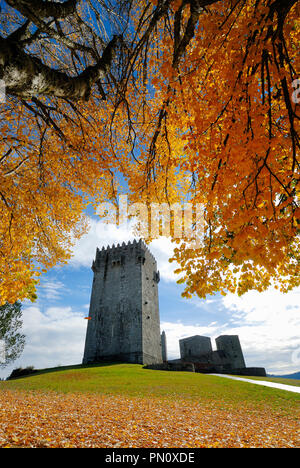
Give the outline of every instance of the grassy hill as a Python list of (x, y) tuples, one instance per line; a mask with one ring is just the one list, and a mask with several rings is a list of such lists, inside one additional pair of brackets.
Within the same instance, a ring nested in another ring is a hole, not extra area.
[(300, 445), (298, 428), (300, 395), (294, 393), (213, 376), (194, 373), (147, 370), (138, 364), (111, 364), (95, 366), (71, 366), (66, 368), (46, 369), (31, 376), (0, 382), (0, 447), (189, 447), (295, 447)]
[[(94, 392), (99, 394), (148, 397), (192, 399), (199, 401), (218, 401), (234, 403), (238, 405), (242, 402), (257, 403), (267, 401), (271, 405), (289, 408), (295, 402), (300, 401), (300, 396), (284, 391), (231, 380), (203, 374), (186, 372), (171, 372), (143, 369), (142, 365), (132, 364), (109, 363), (90, 366), (72, 366), (40, 370), (37, 374), (0, 383), (0, 389), (32, 390), (53, 391), (65, 393), (82, 392)], [(269, 379), (273, 381), (278, 379)]]

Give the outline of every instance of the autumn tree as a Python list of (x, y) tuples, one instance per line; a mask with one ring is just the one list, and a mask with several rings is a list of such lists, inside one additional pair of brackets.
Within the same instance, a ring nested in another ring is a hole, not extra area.
[(174, 258), (178, 263), (186, 286), (184, 295), (198, 294), (203, 297), (216, 291), (242, 293), (254, 288), (261, 291), (273, 284), (285, 291), (299, 284), (299, 135), (297, 53), (299, 38), (299, 3), (295, 0), (172, 0), (76, 1), (6, 0), (1, 21), (0, 76), (5, 84), (7, 97), (1, 107), (2, 131), (0, 166), (1, 234), (0, 254), (0, 293), (2, 301), (34, 296), (35, 282), (40, 271), (68, 259), (72, 240), (84, 232), (86, 227), (81, 215), (86, 203), (116, 201), (125, 179), (132, 202), (177, 204), (187, 202), (204, 207), (202, 225), (194, 224), (194, 239), (172, 237), (178, 243)]

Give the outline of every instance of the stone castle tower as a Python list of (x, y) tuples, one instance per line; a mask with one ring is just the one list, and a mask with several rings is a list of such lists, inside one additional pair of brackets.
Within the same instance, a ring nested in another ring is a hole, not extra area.
[(105, 360), (120, 360), (134, 363), (145, 364), (162, 363), (162, 356), (158, 296), (159, 273), (155, 259), (144, 243), (140, 240), (112, 247), (97, 249), (95, 260), (92, 267), (94, 274), (86, 339), (83, 364)]
[(228, 357), (230, 358), (231, 364), (233, 368), (244, 368), (246, 367), (244, 358), (242, 350), (239, 339), (238, 335), (220, 335), (216, 340), (217, 350), (221, 350), (225, 352)]

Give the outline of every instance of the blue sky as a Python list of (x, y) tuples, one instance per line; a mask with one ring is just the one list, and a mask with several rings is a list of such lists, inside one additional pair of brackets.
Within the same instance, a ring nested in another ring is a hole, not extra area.
[[(224, 297), (220, 295), (210, 296), (204, 300), (195, 297), (188, 300), (181, 297), (183, 286), (176, 283), (175, 266), (167, 261), (172, 252), (172, 245), (168, 238), (160, 238), (150, 243), (150, 249), (157, 259), (161, 277), (159, 292), (161, 327), (166, 332), (169, 359), (179, 357), (179, 339), (197, 334), (211, 337), (215, 349), (214, 339), (221, 334), (239, 334), (247, 366), (264, 366), (268, 373), (284, 374), (300, 371), (300, 290), (296, 289), (285, 295), (273, 290), (262, 293), (252, 291), (240, 297), (231, 294)], [(42, 277), (38, 292), (38, 299), (35, 303), (25, 302), (23, 306), (23, 331), (28, 339), (22, 357), (6, 369), (0, 369), (0, 377), (6, 377), (14, 367), (34, 365), (35, 369), (60, 365), (78, 364), (82, 360), (87, 322), (84, 318), (88, 312), (93, 274), (90, 266), (95, 255), (96, 248), (134, 239), (130, 223), (121, 227), (107, 224), (94, 216), (90, 218), (90, 231), (74, 245), (74, 254), (68, 265), (54, 268)]]

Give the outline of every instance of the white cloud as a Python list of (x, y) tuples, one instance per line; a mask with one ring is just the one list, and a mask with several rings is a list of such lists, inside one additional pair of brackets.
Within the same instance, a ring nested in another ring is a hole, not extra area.
[(91, 267), (93, 259), (95, 258), (96, 248), (106, 247), (109, 245), (125, 242), (132, 241), (135, 237), (132, 231), (132, 226), (129, 222), (128, 225), (118, 227), (113, 224), (108, 224), (102, 221), (89, 218), (89, 223), (90, 227), (88, 233), (83, 236), (78, 240), (73, 248), (73, 256), (68, 264), (75, 266)]
[(60, 281), (51, 281), (46, 279), (42, 279), (40, 286), (39, 284), (40, 292), (40, 297), (42, 297), (48, 300), (54, 301), (60, 299), (65, 289), (65, 285)]
[(230, 294), (223, 298), (223, 304), (226, 309), (232, 312), (232, 320), (225, 332), (229, 334), (238, 334), (245, 353), (248, 357), (248, 365), (265, 365), (271, 373), (290, 373), (299, 371), (299, 363), (293, 361), (292, 357), (295, 350), (300, 349), (300, 289), (296, 289), (286, 294), (281, 293), (274, 289), (270, 289), (262, 294), (256, 291), (251, 291), (240, 297)]
[(22, 332), (26, 337), (26, 344), (22, 356), (9, 367), (2, 370), (0, 376), (5, 377), (10, 373), (13, 368), (20, 367), (25, 367), (33, 365), (36, 368), (44, 368), (53, 367), (60, 365), (78, 364), (82, 361), (87, 323), (84, 319), (85, 314), (84, 311), (75, 311), (70, 307), (48, 307), (43, 314), (38, 306), (25, 306), (23, 310), (23, 325)]
[(170, 263), (169, 260), (172, 257), (174, 249), (176, 245), (172, 243), (170, 239), (165, 237), (161, 237), (158, 239), (153, 240), (149, 246), (149, 248), (153, 254), (157, 261), (159, 271), (162, 279), (168, 282), (175, 282), (179, 279), (179, 275), (175, 274), (174, 271), (179, 266), (174, 262)]
[[(74, 254), (69, 263), (71, 265), (75, 267), (90, 267), (95, 257), (96, 248), (101, 248), (124, 242), (132, 241), (137, 238), (134, 233), (134, 222), (129, 222), (119, 226), (112, 224), (108, 224), (100, 220), (96, 220), (93, 218), (89, 218), (90, 227), (89, 232), (77, 241), (73, 249)], [(179, 277), (173, 273), (177, 266), (175, 263), (169, 263), (169, 258), (172, 256), (175, 245), (166, 237), (161, 237), (149, 243), (149, 248), (157, 260), (158, 267), (162, 279), (169, 282), (171, 281), (175, 282)]]

